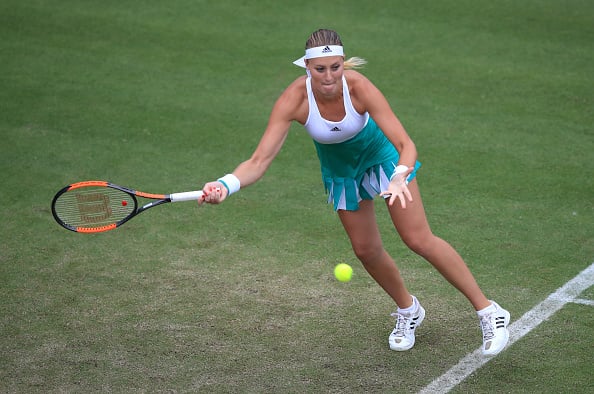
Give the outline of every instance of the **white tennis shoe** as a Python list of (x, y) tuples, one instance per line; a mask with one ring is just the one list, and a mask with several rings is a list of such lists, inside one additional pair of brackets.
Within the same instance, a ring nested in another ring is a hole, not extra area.
[(395, 327), (389, 337), (389, 345), (392, 350), (399, 351), (405, 351), (411, 349), (415, 343), (415, 331), (418, 326), (420, 326), (424, 319), (425, 315), (425, 310), (415, 298), (415, 302), (418, 306), (417, 311), (407, 315), (399, 312), (393, 313), (390, 315), (396, 318), (396, 322)]
[(482, 353), (486, 356), (492, 356), (497, 354), (505, 348), (509, 339), (509, 332), (507, 328), (510, 321), (510, 313), (506, 310), (502, 308), (495, 302), (491, 301), (496, 310), (484, 316), (480, 317), (480, 323), (483, 335), (483, 340)]

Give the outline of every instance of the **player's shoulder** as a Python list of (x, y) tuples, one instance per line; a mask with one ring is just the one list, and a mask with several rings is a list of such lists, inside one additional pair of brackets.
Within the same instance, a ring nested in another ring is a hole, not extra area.
[(352, 70), (346, 70), (344, 71), (344, 75), (346, 79), (349, 86), (355, 86), (359, 85), (361, 86), (366, 84), (370, 84), (371, 82), (366, 76), (359, 72), (351, 69)]
[(355, 70), (345, 70), (344, 75), (346, 79), (351, 95), (357, 97), (367, 97), (371, 93), (376, 91), (377, 89), (375, 86), (366, 76)]
[(302, 76), (297, 77), (293, 82), (289, 84), (285, 91), (292, 93), (298, 92), (299, 93), (306, 91), (306, 81), (307, 77), (306, 75), (302, 75)]
[(274, 106), (271, 117), (279, 117), (290, 120), (301, 119), (302, 116), (300, 116), (307, 104), (306, 77), (301, 75), (288, 85), (278, 98)]
[(280, 97), (283, 101), (288, 102), (298, 103), (302, 101), (307, 98), (306, 83), (306, 76), (300, 76), (288, 85)]

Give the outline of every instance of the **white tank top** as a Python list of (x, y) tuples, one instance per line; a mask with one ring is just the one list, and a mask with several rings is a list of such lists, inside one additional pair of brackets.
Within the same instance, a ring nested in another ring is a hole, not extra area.
[(366, 112), (362, 115), (357, 112), (352, 103), (346, 79), (343, 74), (342, 80), (343, 84), (343, 96), (346, 116), (340, 121), (336, 122), (324, 119), (320, 114), (311, 86), (311, 78), (307, 76), (306, 84), (309, 106), (309, 112), (307, 120), (304, 126), (312, 138), (316, 141), (323, 144), (331, 144), (340, 143), (350, 139), (359, 133), (366, 125), (370, 115)]

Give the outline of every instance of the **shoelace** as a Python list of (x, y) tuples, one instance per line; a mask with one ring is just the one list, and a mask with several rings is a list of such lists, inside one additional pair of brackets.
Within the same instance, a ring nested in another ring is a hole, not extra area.
[(488, 316), (483, 316), (480, 320), (481, 328), (483, 332), (483, 340), (486, 341), (491, 339), (495, 336), (494, 331), (494, 325), (491, 320), (492, 315), (486, 315)]
[(408, 326), (408, 321), (412, 319), (398, 313), (392, 313), (391, 316), (397, 318), (396, 323), (394, 330), (394, 334), (397, 336), (405, 336), (405, 332)]

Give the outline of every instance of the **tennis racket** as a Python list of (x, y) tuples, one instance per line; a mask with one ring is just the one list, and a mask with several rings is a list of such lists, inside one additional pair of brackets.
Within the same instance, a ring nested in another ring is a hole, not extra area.
[[(81, 233), (97, 233), (112, 230), (117, 228), (139, 214), (153, 207), (166, 203), (184, 201), (197, 200), (203, 195), (202, 191), (196, 191), (168, 194), (154, 194), (137, 191), (104, 181), (85, 181), (71, 184), (63, 188), (54, 196), (51, 207), (54, 218), (60, 225), (69, 230)], [(140, 207), (138, 197), (154, 200)]]

